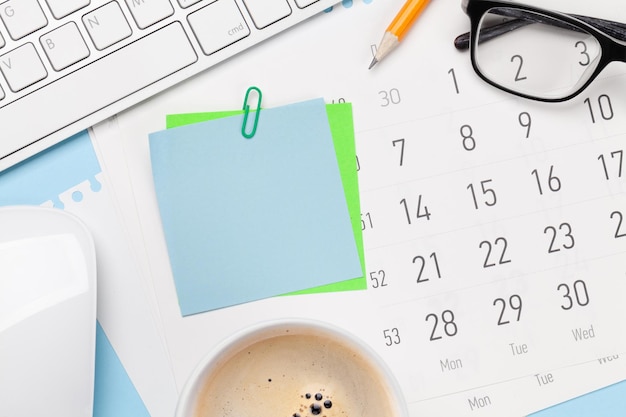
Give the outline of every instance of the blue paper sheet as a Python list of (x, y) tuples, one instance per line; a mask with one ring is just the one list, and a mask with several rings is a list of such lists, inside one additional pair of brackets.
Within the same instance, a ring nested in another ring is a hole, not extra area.
[(98, 322), (96, 336), (96, 354), (95, 385), (93, 417), (150, 417), (149, 413), (125, 370), (102, 328)]
[[(101, 185), (96, 178), (101, 169), (87, 131), (83, 131), (60, 143), (28, 160), (3, 172), (0, 179), (0, 205), (39, 205), (51, 199), (55, 208), (63, 208), (65, 204), (59, 199), (60, 194), (88, 179), (92, 191), (97, 192), (101, 189)], [(78, 191), (72, 195), (73, 201), (79, 201), (83, 198)]]
[(150, 146), (155, 187), (179, 302), (182, 314), (187, 315), (362, 276), (362, 272), (351, 226), (324, 103), (319, 99), (277, 108), (262, 110), (256, 135), (250, 140), (241, 136), (242, 115), (160, 131), (150, 135)]
[[(18, 165), (0, 173), (0, 205), (39, 205), (49, 200), (53, 201), (55, 207), (62, 208), (63, 204), (59, 198), (60, 194), (86, 180), (90, 182), (92, 191), (97, 192), (101, 189), (101, 185), (96, 179), (96, 175), (100, 173), (101, 169), (87, 131), (83, 131), (55, 146)], [(94, 399), (93, 417), (149, 417), (149, 413), (99, 323), (97, 322)], [(83, 198), (78, 191), (71, 195), (75, 202)]]
[(554, 406), (530, 415), (529, 417), (588, 417), (592, 416), (611, 417), (623, 417), (626, 413), (626, 381), (623, 381), (584, 395)]

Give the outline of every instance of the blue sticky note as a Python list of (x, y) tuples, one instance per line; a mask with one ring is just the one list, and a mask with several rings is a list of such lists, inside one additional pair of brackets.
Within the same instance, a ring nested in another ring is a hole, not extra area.
[(623, 417), (626, 413), (626, 381), (623, 381), (584, 395), (554, 406), (530, 415), (529, 417), (589, 417), (593, 416), (612, 417)]
[(262, 110), (255, 136), (251, 139), (243, 138), (241, 132), (243, 116), (236, 116), (169, 129), (151, 134), (149, 139), (155, 188), (180, 307), (184, 316), (362, 276), (359, 259), (343, 190), (324, 102), (318, 99), (282, 107)]

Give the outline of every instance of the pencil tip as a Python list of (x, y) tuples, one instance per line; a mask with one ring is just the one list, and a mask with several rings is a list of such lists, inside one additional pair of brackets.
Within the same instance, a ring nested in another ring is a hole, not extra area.
[(370, 69), (378, 63), (378, 60), (375, 58), (374, 57), (370, 64), (368, 69)]

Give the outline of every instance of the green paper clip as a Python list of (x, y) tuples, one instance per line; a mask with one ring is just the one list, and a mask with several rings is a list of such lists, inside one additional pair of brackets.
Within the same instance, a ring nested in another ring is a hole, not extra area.
[[(259, 117), (261, 109), (262, 94), (259, 88), (252, 86), (248, 88), (245, 95), (243, 108), (244, 112), (244, 115), (241, 132), (244, 137), (248, 139), (252, 138), (255, 134), (258, 126)], [(250, 111), (250, 107), (248, 103), (250, 93), (253, 89), (258, 93), (258, 97), (255, 116), (254, 123), (250, 132), (246, 132), (246, 128), (248, 124), (248, 118)]]

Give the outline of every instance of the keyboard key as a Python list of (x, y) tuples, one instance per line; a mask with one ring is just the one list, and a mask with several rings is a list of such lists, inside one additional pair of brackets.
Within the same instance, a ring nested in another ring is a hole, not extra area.
[(169, 0), (125, 0), (137, 25), (140, 29), (144, 29), (173, 14), (174, 10)]
[(4, 91), (0, 85), (0, 100), (4, 99), (5, 95)]
[(37, 0), (10, 0), (0, 4), (0, 18), (4, 23), (12, 39), (17, 40), (47, 25), (48, 22)]
[(4, 47), (5, 45), (5, 41), (1, 33), (0, 34), (0, 48)]
[(118, 3), (113, 1), (83, 16), (82, 20), (95, 46), (98, 50), (102, 50), (130, 36), (132, 31)]
[(250, 31), (236, 3), (232, 0), (219, 0), (189, 15), (188, 20), (193, 32), (197, 39), (205, 55), (209, 55), (248, 36)]
[(202, 0), (178, 0), (178, 2), (181, 8), (186, 8), (197, 3)]
[(90, 52), (77, 26), (74, 22), (70, 22), (40, 37), (40, 42), (43, 49), (51, 63), (54, 70), (60, 71), (77, 62), (89, 56)]
[(53, 15), (56, 19), (60, 19), (90, 4), (90, 0), (46, 0), (47, 3)]
[(295, 0), (298, 7), (302, 9), (309, 6), (314, 3), (318, 1), (319, 0)]
[[(8, 155), (24, 146), (24, 140), (36, 141), (63, 127), (86, 117), (108, 105), (148, 86), (196, 62), (197, 56), (180, 23), (175, 22), (120, 49), (5, 106), (0, 113), (0, 123), (3, 140), (0, 140), (0, 155)], [(35, 114), (37, 123), (24, 123), (24, 114)], [(62, 106), (58, 99), (63, 96)], [(86, 90), (89, 94), (80, 94)], [(104, 84), (104, 88), (96, 84)]]
[(258, 29), (262, 29), (286, 17), (291, 14), (291, 8), (286, 0), (244, 0), (244, 3), (247, 9), (250, 14), (255, 25)]
[(27, 43), (1, 56), (0, 57), (0, 70), (4, 76), (10, 88), (13, 92), (17, 92), (43, 79), (47, 76), (47, 72), (43, 64), (32, 43)]

